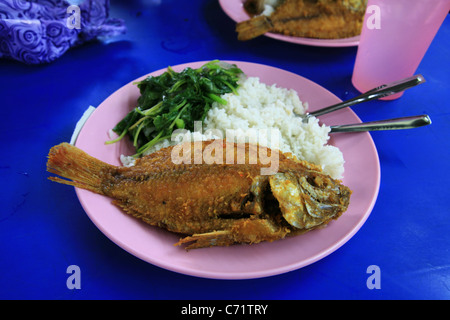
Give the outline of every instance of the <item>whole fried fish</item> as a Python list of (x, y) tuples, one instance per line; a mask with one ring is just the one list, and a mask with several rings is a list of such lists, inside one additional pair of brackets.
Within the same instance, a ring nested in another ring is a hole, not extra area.
[(327, 39), (336, 39), (352, 37), (360, 34), (367, 4), (367, 0), (280, 0), (274, 11), (270, 16), (260, 15), (264, 5), (264, 0), (247, 0), (244, 4), (244, 8), (253, 17), (250, 19), (237, 24), (236, 29), (238, 33), (238, 39), (244, 41), (252, 39), (261, 35), (267, 32), (277, 33), (290, 36), (314, 38)]
[[(187, 249), (215, 246), (225, 246), (237, 243), (257, 243), (263, 241), (271, 241), (298, 234), (326, 225), (331, 219), (336, 219), (347, 209), (351, 192), (348, 187), (322, 173), (319, 167), (274, 150), (251, 144), (237, 144), (220, 140), (193, 142), (166, 148), (137, 160), (133, 167), (116, 167), (94, 158), (76, 147), (66, 143), (55, 146), (49, 152), (47, 170), (69, 180), (49, 176), (50, 180), (89, 190), (112, 198), (114, 203), (127, 213), (149, 224), (185, 235), (176, 245), (185, 245)], [(271, 167), (278, 170), (269, 174), (263, 172)]]

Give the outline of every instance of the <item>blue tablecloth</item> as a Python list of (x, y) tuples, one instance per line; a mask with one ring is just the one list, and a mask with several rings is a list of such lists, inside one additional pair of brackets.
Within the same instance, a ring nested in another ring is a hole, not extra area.
[[(265, 278), (239, 281), (204, 279), (171, 272), (142, 261), (119, 247), (100, 232), (84, 212), (73, 189), (49, 182), (45, 167), (48, 150), (54, 145), (69, 140), (78, 120), (89, 105), (97, 106), (113, 92), (130, 81), (150, 72), (172, 65), (195, 61), (217, 59), (257, 62), (294, 72), (319, 84), (344, 100), (359, 94), (350, 83), (357, 47), (331, 48), (298, 45), (263, 37), (247, 42), (238, 42), (235, 31), (235, 23), (224, 13), (216, 0), (175, 1), (138, 0), (134, 1), (112, 1), (111, 16), (124, 19), (128, 30), (126, 34), (101, 42), (91, 42), (70, 50), (51, 64), (31, 66), (8, 60), (0, 60), (0, 136), (2, 155), (0, 160), (1, 198), (0, 225), (0, 298), (6, 299), (450, 299), (450, 233), (449, 185), (450, 115), (449, 111), (450, 17), (445, 20), (417, 71), (426, 77), (426, 83), (405, 93), (402, 98), (394, 101), (373, 101), (353, 109), (363, 121), (367, 121), (421, 114), (429, 114), (433, 122), (431, 126), (410, 130), (375, 132), (371, 134), (378, 150), (381, 167), (381, 185), (378, 199), (372, 212), (365, 224), (346, 244), (325, 258), (299, 270)], [(78, 265), (81, 271), (81, 289), (69, 289), (67, 267)], [(380, 288), (370, 288), (368, 266), (378, 266)]]

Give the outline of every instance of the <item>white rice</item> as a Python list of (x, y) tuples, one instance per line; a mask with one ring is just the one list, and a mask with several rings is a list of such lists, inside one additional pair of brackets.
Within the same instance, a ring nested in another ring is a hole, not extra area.
[[(341, 179), (344, 171), (344, 160), (341, 152), (338, 148), (328, 144), (330, 127), (324, 125), (320, 125), (318, 119), (311, 117), (308, 123), (303, 123), (302, 119), (295, 114), (306, 114), (308, 106), (306, 102), (302, 102), (295, 91), (261, 83), (257, 77), (250, 77), (240, 82), (237, 95), (230, 93), (221, 96), (228, 102), (225, 106), (215, 102), (208, 113), (203, 126), (203, 132), (187, 132), (183, 138), (191, 138), (191, 141), (207, 140), (213, 138), (224, 138), (228, 135), (226, 129), (239, 130), (234, 132), (236, 138), (235, 142), (242, 142), (242, 134), (246, 141), (256, 142), (265, 146), (279, 149), (283, 152), (290, 152), (299, 159), (320, 165), (325, 173), (336, 179)], [(177, 143), (168, 139), (157, 143), (147, 154)], [(278, 130), (279, 134), (278, 139), (272, 139), (269, 131), (266, 136), (263, 129)], [(125, 166), (131, 164), (129, 157), (120, 157)], [(248, 133), (253, 131), (260, 132), (256, 137), (249, 138)], [(183, 141), (178, 137), (178, 142)]]

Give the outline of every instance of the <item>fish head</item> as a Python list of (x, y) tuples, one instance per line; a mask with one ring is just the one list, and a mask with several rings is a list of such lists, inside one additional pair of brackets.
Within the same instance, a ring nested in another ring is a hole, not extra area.
[(269, 183), (272, 194), (278, 202), (283, 217), (289, 225), (297, 229), (311, 229), (326, 224), (332, 219), (336, 219), (347, 209), (351, 191), (337, 181), (332, 179), (328, 176), (318, 172), (311, 171), (306, 173), (290, 172), (278, 173), (269, 177)]

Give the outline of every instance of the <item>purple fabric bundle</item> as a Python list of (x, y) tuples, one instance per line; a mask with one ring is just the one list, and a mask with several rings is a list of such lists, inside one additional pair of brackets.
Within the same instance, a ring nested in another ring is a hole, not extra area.
[(125, 33), (125, 26), (122, 20), (109, 18), (109, 0), (85, 0), (77, 5), (72, 1), (60, 0), (0, 0), (0, 58), (11, 58), (29, 64), (38, 64), (51, 62), (58, 58), (70, 48), (100, 37), (110, 37)]

